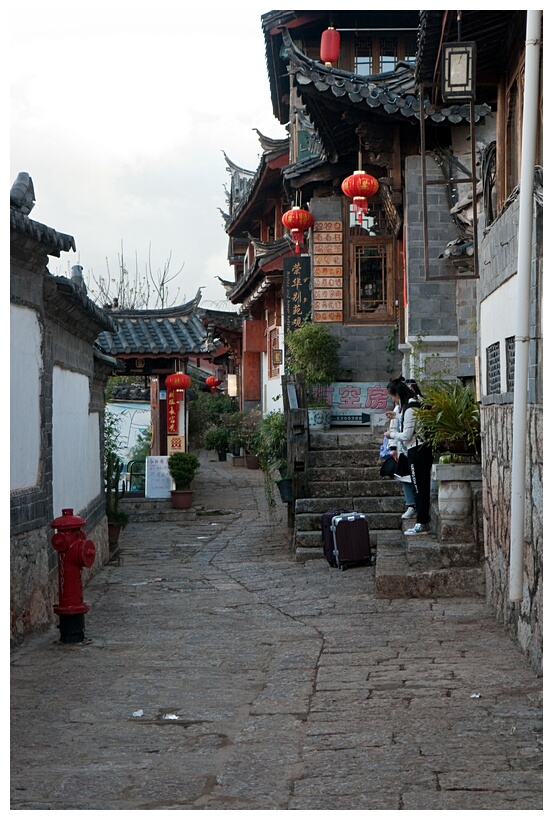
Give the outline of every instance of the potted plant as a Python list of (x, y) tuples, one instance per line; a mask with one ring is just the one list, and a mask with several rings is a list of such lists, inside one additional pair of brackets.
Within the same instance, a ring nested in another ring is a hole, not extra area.
[(168, 466), (169, 472), (175, 484), (175, 489), (171, 491), (172, 504), (174, 509), (187, 509), (191, 507), (193, 499), (193, 492), (190, 488), (190, 485), (200, 467), (200, 462), (196, 455), (191, 452), (179, 452), (171, 453), (168, 459)]
[(203, 445), (206, 450), (215, 450), (218, 454), (219, 461), (226, 461), (226, 454), (229, 450), (230, 440), (230, 430), (225, 427), (212, 427), (206, 431), (203, 441)]
[(339, 350), (343, 340), (332, 333), (326, 324), (306, 321), (299, 327), (287, 333), (285, 339), (287, 368), (291, 374), (303, 373), (306, 381), (309, 424), (311, 429), (327, 429), (330, 424), (331, 407), (326, 394), (325, 388), (338, 379), (340, 370)]
[(113, 450), (106, 453), (105, 477), (106, 483), (106, 515), (108, 523), (108, 537), (110, 553), (110, 557), (114, 557), (117, 552), (119, 539), (121, 531), (129, 522), (129, 515), (124, 511), (119, 509), (119, 502), (124, 494), (124, 490), (121, 484), (121, 478), (123, 467), (123, 462)]
[(455, 381), (438, 380), (423, 386), (424, 403), (416, 412), (417, 423), (423, 436), (432, 446), (439, 461), (432, 466), (432, 475), (438, 486), (439, 535), (443, 541), (461, 541), (472, 536), (472, 509), (473, 483), (482, 481), (481, 467), (478, 463), (480, 451), (480, 407), (473, 390)]
[(229, 444), (230, 448), (233, 452), (243, 450), (244, 454), (245, 466), (251, 469), (256, 469), (260, 466), (256, 452), (256, 442), (258, 435), (260, 422), (262, 417), (261, 410), (254, 409), (234, 412), (229, 418), (229, 425), (231, 429)]
[(450, 454), (450, 462), (455, 455), (478, 457), (480, 452), (480, 408), (474, 390), (455, 381), (438, 380), (423, 385), (424, 403), (416, 412), (418, 426), (424, 437), (432, 446), (435, 453)]

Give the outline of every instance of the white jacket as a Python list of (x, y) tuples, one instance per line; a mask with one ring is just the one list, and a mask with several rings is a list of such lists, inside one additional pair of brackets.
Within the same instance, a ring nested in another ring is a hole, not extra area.
[(400, 405), (396, 405), (397, 425), (396, 429), (392, 429), (392, 425), (390, 425), (390, 447), (394, 441), (399, 444), (402, 449), (405, 448), (404, 452), (420, 443), (416, 436), (416, 424), (415, 411), (417, 407), (410, 406), (414, 403), (418, 403), (417, 398), (409, 399), (404, 414), (401, 410)]

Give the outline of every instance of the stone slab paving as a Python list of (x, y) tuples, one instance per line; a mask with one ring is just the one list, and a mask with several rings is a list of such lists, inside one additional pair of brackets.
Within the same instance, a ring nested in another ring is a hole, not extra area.
[(542, 683), (480, 598), (376, 600), (372, 566), (340, 572), (319, 559), (298, 564), (291, 551), (284, 504), (268, 514), (261, 473), (212, 460), (205, 453), (195, 486), (197, 502), (205, 508), (194, 520), (129, 524), (122, 537), (122, 561), (103, 568), (87, 587), (86, 643), (62, 646), (57, 628), (29, 638), (11, 656), (11, 809), (16, 810), (519, 810), (543, 810), (541, 741)]

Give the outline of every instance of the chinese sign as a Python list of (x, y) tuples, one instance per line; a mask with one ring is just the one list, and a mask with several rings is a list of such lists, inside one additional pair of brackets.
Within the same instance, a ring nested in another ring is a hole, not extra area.
[(172, 435), (167, 437), (167, 451), (169, 455), (173, 452), (181, 452), (185, 450), (184, 441), (185, 441), (184, 436), (178, 436)]
[(338, 221), (315, 222), (313, 231), (314, 273), (313, 292), (313, 318), (315, 322), (341, 322), (343, 318), (343, 276), (342, 223)]
[(342, 425), (361, 424), (368, 419), (362, 416), (373, 413), (383, 413), (388, 409), (392, 409), (388, 405), (389, 399), (387, 386), (379, 383), (368, 383), (338, 382), (319, 389), (319, 395), (323, 396), (332, 408), (331, 425)]
[(170, 498), (171, 490), (173, 486), (173, 482), (168, 469), (168, 456), (151, 456), (146, 458), (145, 473), (145, 498)]
[(170, 436), (174, 434), (178, 435), (179, 431), (179, 404), (177, 400), (176, 391), (172, 389), (167, 389), (167, 432)]
[(283, 260), (284, 267), (283, 271), (284, 283), (284, 329), (285, 333), (298, 327), (310, 316), (312, 307), (311, 292), (311, 273), (309, 257), (305, 256), (298, 258), (287, 258)]

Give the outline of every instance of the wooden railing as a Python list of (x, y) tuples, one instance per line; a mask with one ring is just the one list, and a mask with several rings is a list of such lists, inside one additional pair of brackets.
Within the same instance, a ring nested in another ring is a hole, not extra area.
[(289, 474), (292, 479), (293, 493), (293, 501), (288, 504), (288, 525), (292, 528), (294, 519), (295, 499), (306, 497), (308, 490), (308, 477), (307, 472), (309, 441), (309, 435), (306, 386), (303, 374), (282, 376), (282, 389), (284, 410), (287, 432), (287, 458)]

